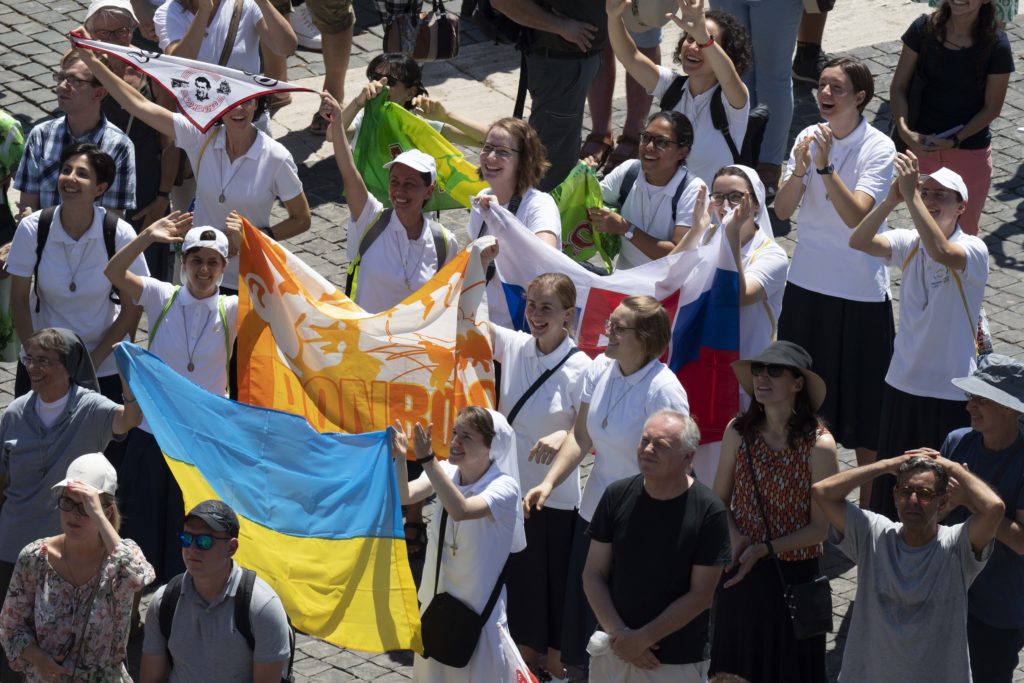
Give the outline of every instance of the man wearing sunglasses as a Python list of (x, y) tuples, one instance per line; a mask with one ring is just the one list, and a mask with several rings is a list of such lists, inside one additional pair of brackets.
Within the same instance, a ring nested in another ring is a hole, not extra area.
[[(1004, 505), (995, 491), (964, 467), (929, 449), (918, 449), (899, 456), (841, 472), (812, 485), (812, 496), (830, 521), (829, 540), (858, 566), (857, 589), (839, 682), (880, 681), (972, 681), (967, 638), (967, 589), (985, 566), (993, 550), (993, 540), (1003, 517)], [(845, 499), (855, 490), (885, 473), (897, 476), (893, 494), (900, 522), (858, 507)], [(972, 512), (964, 523), (948, 527), (939, 525), (940, 516), (949, 507), (953, 480), (957, 499)]]
[[(206, 500), (195, 507), (186, 515), (183, 532), (179, 534), (186, 571), (156, 592), (147, 610), (140, 678), (140, 683), (203, 683), (213, 680), (251, 680), (255, 683), (279, 683), (290, 655), (290, 626), (280, 599), (271, 587), (256, 576), (250, 585), (246, 583), (247, 573), (232, 559), (238, 548), (239, 521), (234, 511), (220, 500)], [(250, 589), (248, 623), (253, 645), (248, 643), (236, 603), (245, 591)], [(163, 606), (164, 598), (169, 595), (174, 603)]]

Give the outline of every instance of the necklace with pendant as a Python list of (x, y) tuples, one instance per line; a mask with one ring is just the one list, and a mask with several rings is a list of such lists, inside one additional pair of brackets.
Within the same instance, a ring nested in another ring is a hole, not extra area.
[[(603, 419), (601, 423), (602, 428), (607, 428), (610, 415), (628, 395), (636, 385), (629, 385), (625, 390), (614, 402), (612, 402)], [(611, 383), (609, 383), (609, 390), (611, 387)]]
[(194, 357), (197, 347), (206, 331), (212, 315), (212, 311), (207, 310), (207, 315), (194, 343), (189, 347), (190, 332), (186, 312), (184, 306), (182, 306), (182, 316), (185, 333), (186, 351), (188, 359), (187, 369), (190, 373), (195, 371)]
[(65, 260), (70, 274), (70, 281), (68, 287), (69, 291), (74, 292), (78, 289), (76, 281), (78, 272), (84, 262), (89, 250), (92, 245), (92, 241), (88, 241), (85, 245), (82, 250), (81, 254), (75, 267), (72, 269), (67, 243), (62, 244), (64, 251)]
[[(227, 188), (244, 165), (244, 157), (242, 162), (238, 164), (226, 182), (223, 183), (218, 199), (219, 203), (224, 204), (226, 200), (225, 192)], [(222, 159), (221, 170), (221, 179), (226, 175), (223, 168), (223, 160), (227, 159), (230, 166), (233, 162), (228, 158), (226, 152)]]
[(459, 526), (459, 522), (451, 521), (452, 533), (452, 542), (448, 544), (451, 551), (451, 555), (455, 557), (459, 548), (457, 541)]
[[(403, 244), (399, 236), (400, 243), (399, 247), (402, 260), (402, 267), (404, 282), (408, 291), (412, 292), (412, 278), (417, 273), (419, 264), (422, 260), (425, 250), (426, 242), (425, 238), (420, 240), (418, 253), (415, 258), (409, 258), (412, 250), (412, 240), (408, 240)], [(429, 226), (424, 225), (424, 230), (429, 230)], [(411, 261), (412, 271), (410, 274), (410, 262)], [(424, 236), (421, 231), (421, 238)], [(408, 249), (404, 248), (408, 245)]]

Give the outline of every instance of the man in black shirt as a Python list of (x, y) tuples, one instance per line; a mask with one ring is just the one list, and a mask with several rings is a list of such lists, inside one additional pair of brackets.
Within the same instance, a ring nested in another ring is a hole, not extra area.
[(706, 681), (709, 661), (708, 611), (723, 568), (731, 560), (726, 508), (710, 489), (695, 480), (690, 473), (699, 438), (698, 428), (690, 417), (668, 410), (655, 413), (646, 422), (637, 453), (640, 475), (613, 483), (604, 494), (590, 524), (591, 545), (583, 575), (584, 590), (602, 628), (590, 639), (590, 681), (622, 680), (624, 668), (634, 667), (647, 670), (645, 680), (685, 683)]

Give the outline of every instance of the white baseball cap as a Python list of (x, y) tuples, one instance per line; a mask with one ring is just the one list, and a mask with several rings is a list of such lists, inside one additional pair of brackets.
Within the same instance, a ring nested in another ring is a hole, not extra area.
[(397, 164), (402, 164), (422, 173), (429, 173), (432, 185), (436, 182), (437, 175), (435, 159), (431, 156), (417, 149), (414, 149), (400, 153), (392, 162), (384, 164), (385, 169)]
[(623, 14), (623, 21), (627, 29), (633, 32), (638, 33), (661, 27), (669, 21), (667, 14), (674, 14), (678, 9), (678, 0), (632, 0)]
[(942, 167), (936, 171), (925, 176), (926, 180), (928, 177), (946, 188), (958, 192), (964, 202), (968, 201), (968, 192), (967, 187), (962, 178), (959, 174), (946, 167)]
[(86, 22), (101, 9), (119, 9), (128, 12), (137, 25), (139, 23), (130, 0), (92, 0), (88, 8), (85, 20)]
[(72, 481), (77, 481), (88, 485), (106, 494), (115, 495), (117, 490), (117, 474), (114, 468), (102, 453), (89, 453), (79, 457), (72, 461), (68, 468), (65, 479), (54, 485), (53, 490), (64, 488)]
[[(221, 231), (209, 226), (194, 227), (187, 232), (182, 245), (182, 252), (186, 253), (190, 250), (196, 248), (209, 248), (218, 252), (223, 258), (227, 259), (229, 252), (228, 240), (225, 234)], [(209, 232), (214, 233), (214, 239), (202, 239), (203, 234)]]

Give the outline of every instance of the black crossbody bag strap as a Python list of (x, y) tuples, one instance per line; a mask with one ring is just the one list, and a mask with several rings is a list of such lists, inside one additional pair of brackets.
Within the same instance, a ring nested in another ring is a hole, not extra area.
[[(505, 574), (507, 570), (507, 561), (503, 567), (497, 578), (496, 583), (480, 617), (480, 621), (481, 627), (485, 624), (495, 605), (505, 581)], [(436, 596), (439, 584), (439, 579), (448, 515), (447, 511), (442, 505), (442, 509), (435, 572), (435, 581), (433, 595)]]
[(528, 399), (574, 354), (579, 351), (579, 347), (573, 347), (567, 353), (557, 364), (540, 375), (536, 381), (526, 390), (509, 412), (506, 418), (510, 425), (513, 423), (516, 417)]
[[(753, 485), (754, 494), (758, 505), (766, 535), (766, 540), (771, 541), (771, 533), (765, 508), (759, 490), (759, 486), (753, 464), (752, 457), (747, 439), (744, 436), (743, 443), (746, 447), (746, 458), (744, 459), (748, 467)], [(773, 551), (771, 556), (779, 576), (784, 593), (788, 588), (787, 582), (782, 572), (780, 561)]]

